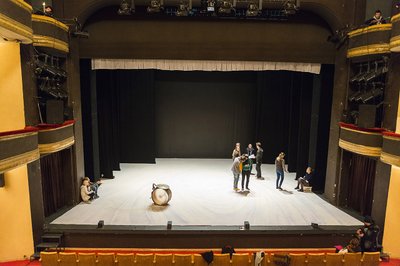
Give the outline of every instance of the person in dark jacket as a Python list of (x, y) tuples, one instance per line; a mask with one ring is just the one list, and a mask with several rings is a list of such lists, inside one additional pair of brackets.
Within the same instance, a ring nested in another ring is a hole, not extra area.
[(250, 191), (249, 186), (250, 172), (251, 174), (252, 161), (246, 153), (245, 155), (245, 159), (243, 163), (242, 174), (242, 183), (241, 181), (242, 191), (244, 191), (245, 178), (246, 180), (246, 190), (249, 191)]
[(378, 235), (380, 230), (378, 226), (375, 223), (373, 219), (369, 216), (365, 216), (364, 219), (364, 226), (356, 231), (358, 232), (357, 233), (360, 237), (360, 244), (362, 252), (374, 252), (378, 251)]
[(257, 150), (256, 155), (256, 175), (257, 179), (261, 179), (262, 180), (264, 179), (261, 174), (261, 169), (263, 153), (263, 148), (262, 150), (261, 143), (259, 142), (257, 142), (256, 145)]
[(304, 185), (305, 186), (310, 186), (311, 181), (313, 176), (312, 169), (311, 167), (307, 167), (306, 172), (304, 176), (299, 178), (298, 181), (297, 187), (294, 188), (297, 189), (301, 192), (303, 192)]
[(364, 22), (364, 24), (370, 26), (375, 25), (384, 24), (388, 23), (386, 21), (382, 16), (382, 12), (380, 10), (376, 10), (375, 13), (375, 15), (371, 18)]

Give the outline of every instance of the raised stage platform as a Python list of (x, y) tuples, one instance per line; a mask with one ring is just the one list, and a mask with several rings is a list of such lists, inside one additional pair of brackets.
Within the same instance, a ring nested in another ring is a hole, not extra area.
[[(233, 191), (233, 178), (230, 170), (232, 161), (228, 159), (157, 159), (157, 164), (121, 164), (121, 171), (115, 173), (115, 179), (105, 180), (99, 191), (100, 198), (95, 200), (90, 204), (81, 203), (65, 213), (47, 225), (47, 231), (60, 231), (64, 233), (66, 246), (93, 246), (94, 242), (99, 247), (165, 247), (169, 248), (190, 247), (218, 247), (228, 243), (240, 247), (324, 247), (348, 241), (349, 236), (363, 223), (323, 200), (318, 194), (294, 191), (296, 185), (295, 174), (286, 174), (282, 192), (275, 188), (276, 175), (273, 165), (262, 165), (263, 180), (257, 180), (253, 174), (250, 178), (250, 192), (237, 193)], [(169, 185), (172, 191), (172, 199), (168, 206), (155, 206), (150, 198), (153, 183), (164, 183)], [(250, 223), (250, 231), (243, 228), (244, 220)], [(104, 220), (104, 227), (97, 229), (98, 220)], [(172, 221), (172, 229), (167, 230), (167, 221)], [(311, 223), (318, 224), (318, 228), (312, 227)]]

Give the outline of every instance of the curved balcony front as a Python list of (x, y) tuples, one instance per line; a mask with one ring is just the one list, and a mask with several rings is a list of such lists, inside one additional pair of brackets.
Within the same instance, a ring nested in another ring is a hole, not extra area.
[(385, 163), (399, 167), (400, 167), (400, 134), (398, 134), (390, 132), (384, 132), (383, 135), (383, 140), (381, 157), (381, 161)]
[(42, 15), (37, 15), (35, 13), (32, 17), (33, 39), (33, 46), (40, 47), (46, 50), (52, 50), (48, 53), (60, 53), (65, 54), (69, 52), (69, 30), (68, 26), (61, 22), (51, 17), (46, 16)]
[(70, 120), (60, 125), (52, 125), (44, 124), (38, 126), (39, 130), (38, 138), (39, 140), (39, 147), (40, 155), (44, 155), (57, 152), (67, 148), (73, 145), (75, 141), (74, 136), (74, 131), (73, 127), (74, 121)]
[(3, 132), (0, 133), (0, 173), (6, 172), (23, 165), (39, 159), (38, 136), (37, 129), (32, 127), (28, 127), (22, 130)]
[(368, 129), (360, 128), (352, 124), (340, 123), (340, 130), (339, 147), (348, 151), (362, 155), (374, 157), (380, 157), (382, 149), (382, 135), (383, 129)]
[(32, 43), (33, 38), (31, 17), (32, 11), (32, 7), (23, 0), (1, 0), (0, 9), (0, 34), (1, 38), (10, 41), (18, 41), (24, 44), (28, 44)]
[(369, 59), (372, 57), (379, 56), (390, 53), (390, 40), (391, 34), (392, 24), (379, 24), (359, 29), (349, 32), (349, 44), (348, 48), (347, 57), (354, 60), (360, 60)]
[(400, 13), (391, 18), (392, 28), (392, 32), (390, 42), (390, 48), (391, 52), (400, 52)]

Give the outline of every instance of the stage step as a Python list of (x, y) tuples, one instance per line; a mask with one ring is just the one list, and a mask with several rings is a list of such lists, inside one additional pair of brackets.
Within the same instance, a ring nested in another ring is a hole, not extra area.
[(44, 234), (42, 237), (42, 241), (45, 242), (56, 242), (60, 244), (61, 244), (62, 239), (63, 235), (62, 233), (53, 233), (51, 234)]
[(60, 246), (59, 243), (55, 242), (43, 242), (41, 243), (36, 246), (37, 250), (38, 251), (42, 251), (48, 248), (58, 248)]

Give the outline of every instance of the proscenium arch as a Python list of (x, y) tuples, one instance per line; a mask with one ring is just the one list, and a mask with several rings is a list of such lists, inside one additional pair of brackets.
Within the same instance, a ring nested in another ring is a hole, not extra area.
[[(333, 10), (327, 6), (318, 2), (318, 0), (311, 0), (309, 1), (301, 1), (301, 9), (312, 12), (319, 16), (327, 22), (330, 28), (333, 33), (335, 30), (343, 28), (346, 23), (342, 22)], [(119, 5), (121, 0), (87, 0), (80, 9), (80, 13), (75, 15), (83, 26), (86, 22), (93, 14), (94, 14), (101, 9), (110, 6), (114, 6)]]

